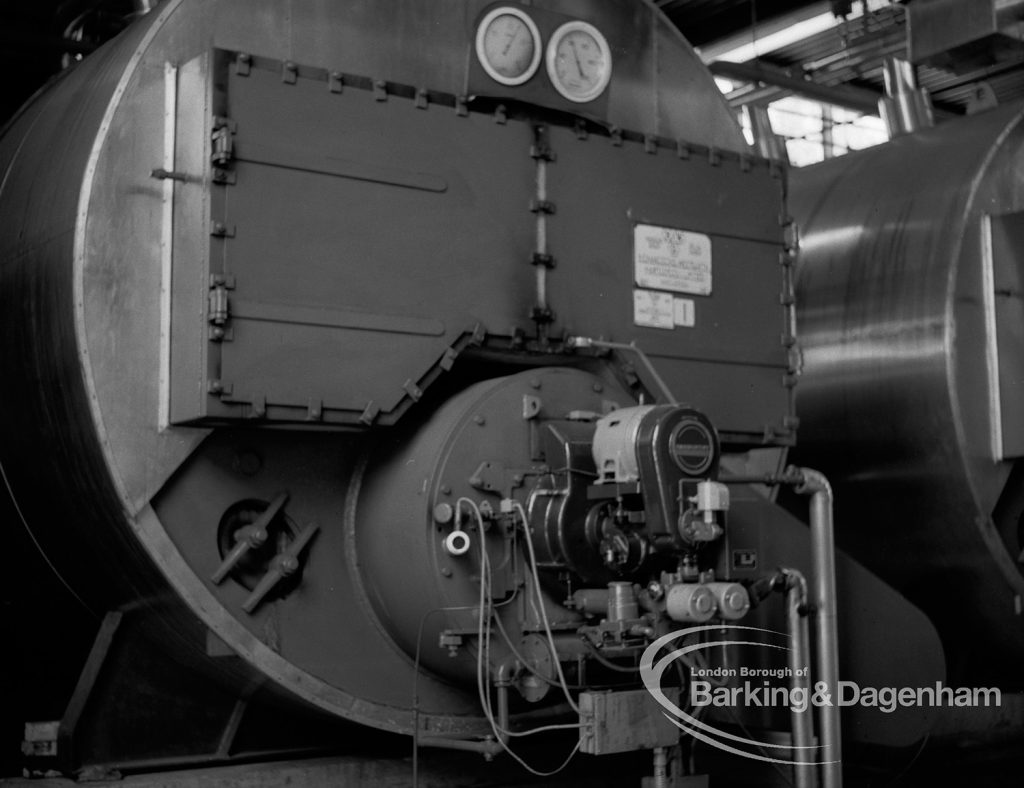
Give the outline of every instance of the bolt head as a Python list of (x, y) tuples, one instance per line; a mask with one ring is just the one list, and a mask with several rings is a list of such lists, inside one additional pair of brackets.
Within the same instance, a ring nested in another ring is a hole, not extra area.
[(293, 556), (287, 555), (280, 559), (279, 567), (282, 574), (286, 576), (293, 574), (299, 567), (299, 562), (297, 558)]

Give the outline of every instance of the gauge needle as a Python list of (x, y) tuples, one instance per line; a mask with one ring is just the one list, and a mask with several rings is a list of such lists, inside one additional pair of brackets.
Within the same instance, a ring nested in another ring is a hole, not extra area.
[(512, 44), (518, 35), (519, 30), (515, 30), (510, 34), (507, 35), (507, 41), (505, 46), (502, 52), (502, 55), (507, 55), (509, 51)]
[(572, 49), (579, 74), (582, 79), (587, 79), (586, 75), (583, 70), (577, 48), (574, 41), (569, 40), (570, 45)]

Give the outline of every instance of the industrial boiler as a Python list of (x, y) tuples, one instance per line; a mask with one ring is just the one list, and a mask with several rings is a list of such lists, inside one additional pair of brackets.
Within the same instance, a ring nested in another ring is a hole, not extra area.
[[(786, 464), (800, 421), (793, 402), (802, 369), (793, 281), (797, 246), (783, 166), (752, 154), (706, 68), (651, 1), (641, 0), (294, 2), (168, 0), (28, 102), (0, 137), (0, 334), (3, 338), (0, 459), (13, 513), (4, 527), (28, 532), (68, 597), (102, 619), (89, 654), (66, 653), (78, 676), (54, 735), (30, 752), (71, 774), (231, 761), (260, 702), (275, 722), (256, 748), (270, 757), (295, 745), (294, 714), (315, 730), (338, 722), (401, 736), (413, 748), (515, 760), (534, 773), (615, 753), (653, 751), (631, 781), (687, 785), (682, 744), (724, 754), (715, 768), (781, 769), (801, 785), (840, 785), (843, 747), (910, 747), (928, 735), (932, 711), (839, 705), (694, 708), (695, 677), (774, 676), (790, 695), (845, 678), (873, 688), (930, 685), (946, 676), (938, 635), (927, 617), (896, 590), (832, 547), (829, 481), (815, 470)], [(774, 502), (780, 488), (807, 494), (790, 512)], [(885, 653), (893, 630), (916, 659)], [(547, 752), (543, 769), (522, 756), (531, 741)]]
[[(1024, 421), (1020, 395), (1024, 381), (1021, 244), (1024, 239), (1024, 192), (1021, 187), (1022, 113), (1020, 104), (1005, 106), (898, 137), (887, 144), (793, 172), (790, 197), (801, 238), (796, 293), (802, 366), (798, 400), (801, 417), (800, 461), (814, 464), (829, 476), (843, 505), (836, 508), (838, 544), (926, 611), (941, 633), (951, 682), (1022, 691), (1019, 664), (1024, 651), (1022, 560), (1024, 556), (1024, 493), (1022, 489)], [(1002, 732), (1019, 737), (1020, 710)]]

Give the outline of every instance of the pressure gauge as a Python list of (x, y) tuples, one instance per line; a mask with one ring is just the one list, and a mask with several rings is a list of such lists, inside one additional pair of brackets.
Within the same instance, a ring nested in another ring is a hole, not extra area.
[(571, 101), (581, 103), (593, 100), (603, 92), (610, 81), (612, 70), (611, 52), (605, 37), (591, 24), (581, 21), (572, 21), (564, 24), (557, 29), (548, 43), (546, 59), (547, 71), (553, 85), (560, 94)]
[(542, 49), (539, 31), (535, 23), (526, 12), (519, 8), (507, 6), (494, 8), (484, 16), (478, 27), (476, 37), (476, 50), (477, 56), (486, 73), (494, 80), (505, 85), (521, 85), (534, 75), (540, 63)]

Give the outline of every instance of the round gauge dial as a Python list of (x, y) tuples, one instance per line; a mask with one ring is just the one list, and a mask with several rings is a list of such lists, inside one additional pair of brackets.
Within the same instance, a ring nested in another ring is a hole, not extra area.
[(540, 34), (534, 21), (522, 9), (504, 6), (493, 9), (485, 15), (478, 26), (476, 38), (476, 50), (477, 56), (486, 73), (494, 80), (505, 85), (519, 85), (530, 79), (538, 68), (541, 57)]
[(547, 70), (552, 83), (561, 95), (574, 102), (588, 102), (599, 96), (606, 88), (611, 78), (612, 62), (610, 49), (605, 38), (594, 26), (582, 21), (572, 21), (564, 24), (555, 31), (547, 47)]

